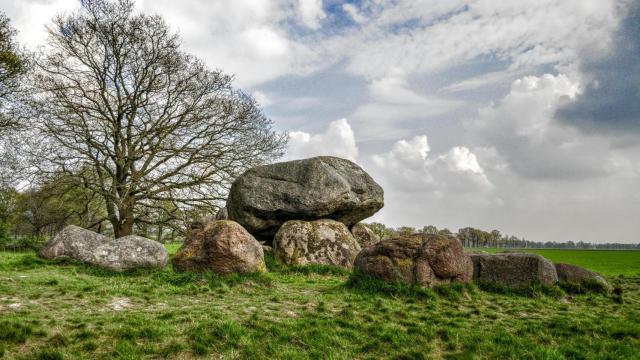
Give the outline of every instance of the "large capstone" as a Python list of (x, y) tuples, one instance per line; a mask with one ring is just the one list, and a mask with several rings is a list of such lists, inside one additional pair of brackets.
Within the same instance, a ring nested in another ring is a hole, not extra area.
[(173, 268), (177, 271), (212, 271), (218, 274), (224, 275), (232, 273), (244, 273), (261, 272), (266, 270), (263, 251), (261, 244), (239, 224), (233, 221), (224, 220), (210, 221), (204, 228), (194, 233), (192, 237), (182, 246), (172, 260)]
[(401, 282), (409, 284), (416, 284), (429, 287), (454, 282), (468, 282), (472, 279), (473, 269), (472, 262), (457, 239), (441, 235), (421, 234), (414, 234), (379, 242), (369, 246), (361, 251), (358, 255), (355, 262), (355, 271), (382, 280), (392, 282)]
[(355, 259), (361, 247), (343, 223), (328, 219), (323, 219), (310, 222), (294, 220), (286, 222), (281, 226), (274, 239), (274, 253), (277, 259), (289, 265), (304, 265), (315, 264), (339, 266), (348, 269), (352, 268)]
[(557, 283), (558, 277), (554, 265), (549, 261), (543, 257), (537, 254), (519, 253), (503, 253), (499, 254), (472, 254), (470, 255), (474, 265), (474, 278), (481, 282), (496, 284), (511, 288), (517, 288), (535, 284), (551, 285)]
[(134, 235), (123, 237), (113, 240), (92, 231), (84, 229), (73, 225), (66, 227), (47, 243), (39, 253), (40, 257), (48, 259), (66, 258), (117, 271), (124, 271), (139, 268), (164, 268), (168, 260), (168, 254), (163, 245), (155, 241)]
[(372, 215), (383, 207), (383, 190), (364, 170), (351, 161), (339, 158), (323, 156), (256, 167), (249, 170), (236, 179), (231, 188), (227, 204), (229, 219), (236, 221), (257, 237), (270, 241), (283, 223), (290, 220), (299, 220), (310, 221), (322, 219), (332, 219), (343, 223), (348, 227)]

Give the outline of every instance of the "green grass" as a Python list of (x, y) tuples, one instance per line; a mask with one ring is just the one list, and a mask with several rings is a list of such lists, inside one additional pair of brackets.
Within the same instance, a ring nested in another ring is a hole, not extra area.
[(67, 261), (42, 261), (32, 253), (0, 253), (0, 356), (4, 359), (156, 359), (169, 358), (192, 359), (206, 358), (243, 359), (461, 359), (484, 358), (507, 359), (637, 359), (640, 348), (640, 278), (610, 276), (609, 280), (619, 289), (610, 294), (567, 294), (558, 288), (533, 288), (525, 294), (486, 288), (482, 285), (452, 285), (429, 289), (384, 283), (331, 267), (286, 267), (268, 258), (269, 273), (221, 277), (214, 274), (174, 273), (170, 268), (163, 271), (142, 270), (124, 274), (114, 273)]
[[(550, 249), (525, 249), (521, 251), (539, 254), (554, 262), (567, 263), (581, 266), (600, 273), (606, 276), (617, 276), (619, 275), (640, 277), (640, 251), (622, 250), (572, 250)], [(505, 249), (479, 249), (492, 253), (505, 251)]]

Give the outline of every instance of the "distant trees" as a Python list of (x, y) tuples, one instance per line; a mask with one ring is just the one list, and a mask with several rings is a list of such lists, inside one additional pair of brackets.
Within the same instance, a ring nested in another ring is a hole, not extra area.
[(498, 230), (493, 230), (489, 232), (479, 229), (471, 227), (466, 227), (459, 229), (457, 233), (453, 233), (448, 229), (439, 229), (432, 225), (423, 226), (419, 231), (412, 227), (402, 226), (397, 228), (389, 227), (381, 223), (375, 222), (366, 225), (383, 240), (414, 233), (437, 234), (457, 237), (464, 247), (471, 248), (544, 248), (567, 249), (629, 249), (640, 250), (640, 244), (631, 244), (609, 243), (598, 244), (582, 242), (537, 242), (524, 239), (509, 235), (504, 235)]
[(180, 50), (180, 40), (159, 16), (137, 15), (133, 13), (133, 2), (129, 0), (86, 0), (78, 13), (56, 17), (49, 30), (48, 51), (36, 61), (33, 82), (32, 121), (29, 128), (32, 145), (28, 150), (30, 170), (42, 180), (61, 173), (100, 198), (116, 237), (131, 234), (136, 226), (147, 228), (151, 225), (161, 226), (182, 217), (193, 206), (213, 213), (225, 198), (227, 190), (234, 178), (249, 167), (275, 159), (281, 155), (287, 137), (272, 131), (272, 124), (252, 98), (231, 87), (232, 77), (207, 68), (202, 61)]

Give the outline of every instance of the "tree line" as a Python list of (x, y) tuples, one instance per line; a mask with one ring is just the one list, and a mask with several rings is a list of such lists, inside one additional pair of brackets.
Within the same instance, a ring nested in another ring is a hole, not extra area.
[(427, 225), (420, 229), (413, 227), (404, 226), (395, 228), (386, 226), (381, 223), (376, 222), (367, 224), (374, 233), (383, 240), (403, 235), (422, 233), (427, 234), (437, 234), (449, 236), (453, 236), (459, 239), (463, 246), (467, 248), (503, 248), (507, 249), (511, 248), (524, 249), (528, 248), (573, 249), (605, 249), (628, 250), (640, 250), (640, 243), (636, 244), (614, 243), (589, 243), (581, 241), (575, 242), (571, 241), (561, 242), (541, 242), (533, 241), (511, 235), (503, 234), (498, 230), (486, 231), (470, 227), (465, 227), (460, 229), (455, 233), (446, 228), (440, 229), (432, 225)]

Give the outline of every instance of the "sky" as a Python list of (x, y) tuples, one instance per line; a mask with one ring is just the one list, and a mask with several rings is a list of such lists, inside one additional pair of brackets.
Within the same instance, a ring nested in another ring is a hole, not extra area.
[[(137, 0), (137, 11), (160, 15), (182, 36), (184, 49), (204, 59), (210, 67), (235, 75), (236, 86), (255, 96), (278, 130), (290, 133), (285, 160), (332, 154), (354, 160), (385, 189), (385, 207), (371, 219), (392, 226), (422, 226), (430, 224), (453, 230), (468, 226), (500, 231), (535, 241), (571, 241), (636, 243), (640, 241), (640, 9), (640, 0), (520, 0), (516, 1), (400, 0), (180, 0)], [(55, 14), (79, 8), (79, 0), (0, 0), (0, 9), (8, 15), (19, 32), (18, 40), (33, 49), (45, 41), (45, 26)]]

